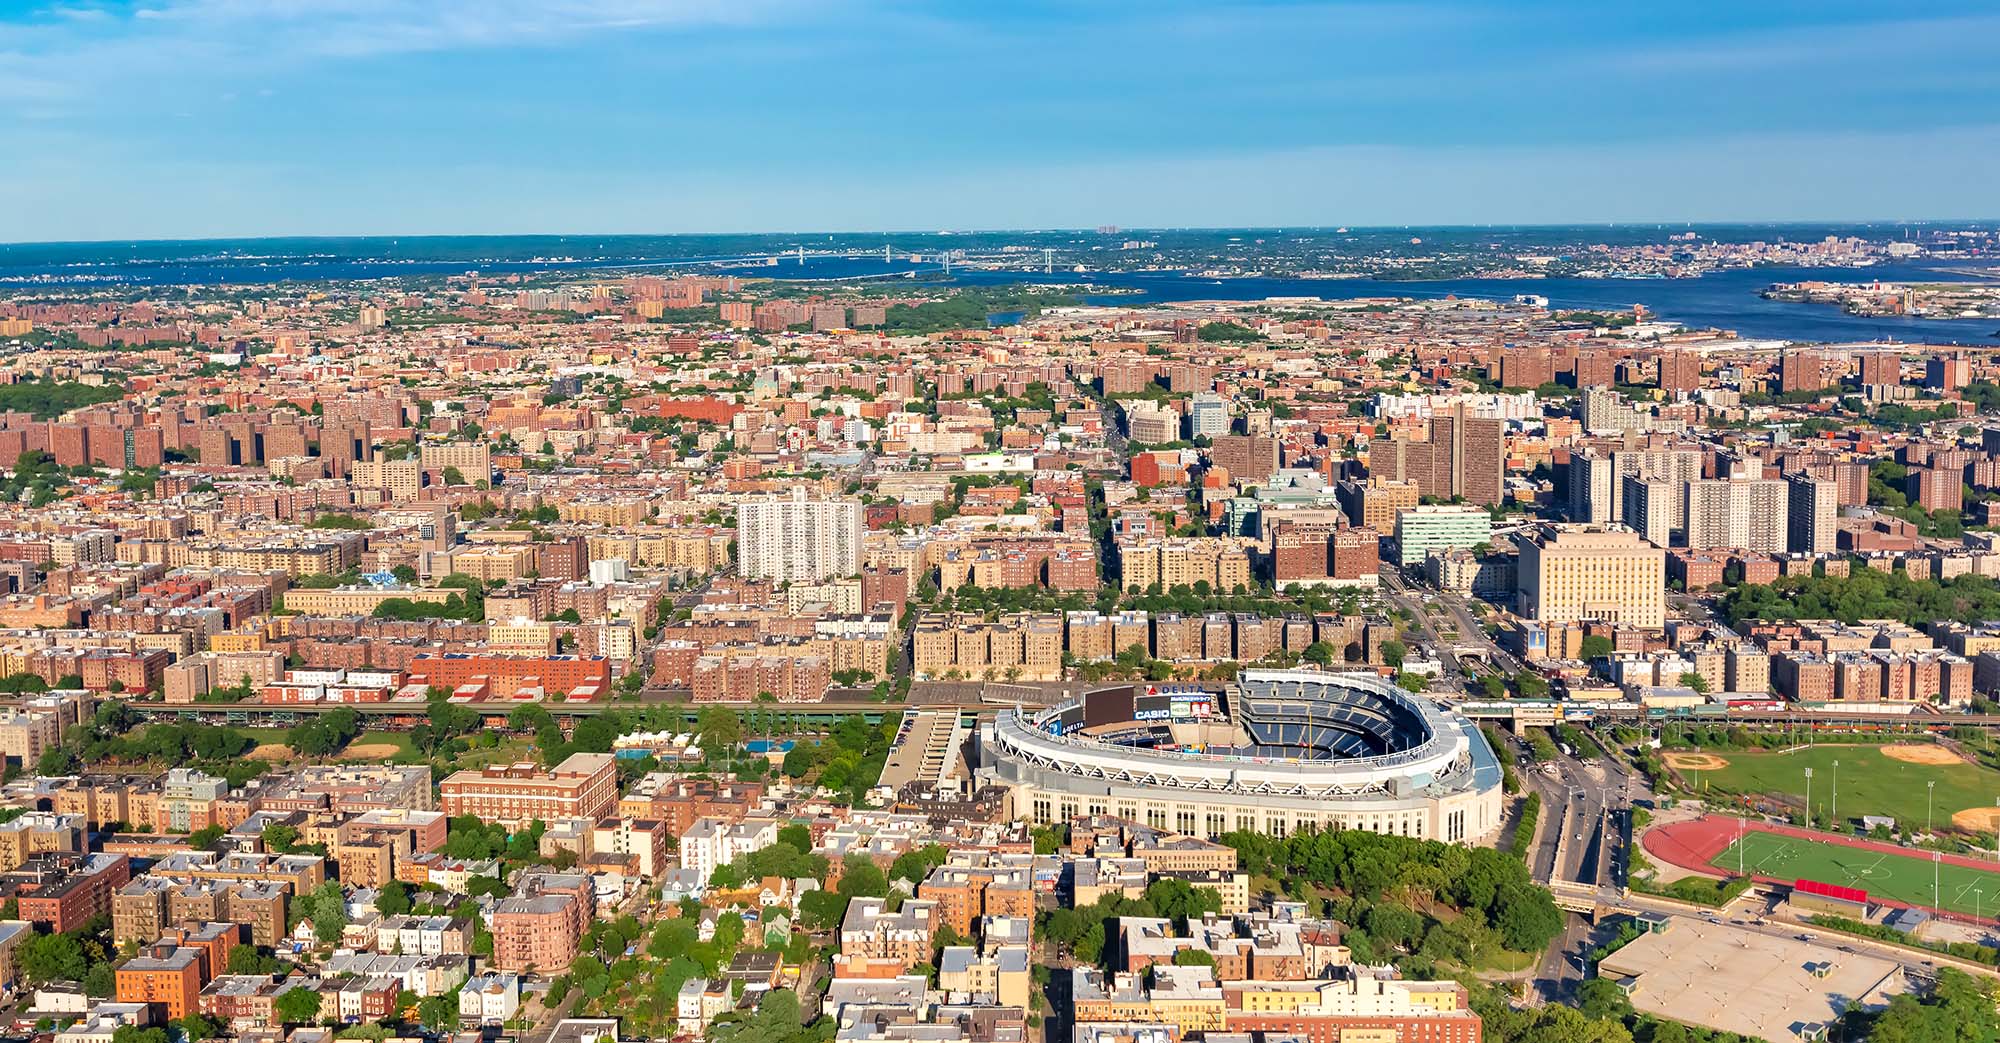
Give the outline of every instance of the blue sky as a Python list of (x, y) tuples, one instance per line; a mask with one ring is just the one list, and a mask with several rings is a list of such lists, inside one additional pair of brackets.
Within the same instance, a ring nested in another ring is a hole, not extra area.
[(1564, 2), (1258, 3), (822, 0), (0, 0), (0, 241), (282, 234), (633, 232), (1706, 220), (2000, 217), (1999, 7), (1989, 2)]

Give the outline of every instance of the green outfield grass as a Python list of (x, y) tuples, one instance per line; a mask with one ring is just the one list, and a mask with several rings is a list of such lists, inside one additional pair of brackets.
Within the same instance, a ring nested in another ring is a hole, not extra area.
[(1834, 782), (1838, 776), (1838, 812), (1844, 821), (1853, 822), (1865, 815), (1886, 815), (1895, 818), (1903, 829), (1925, 828), (1927, 783), (1935, 782), (1931, 817), (1934, 830), (1952, 829), (1952, 814), (1962, 810), (2000, 806), (2000, 772), (1968, 763), (1937, 765), (1917, 764), (1891, 759), (1876, 745), (1817, 745), (1792, 752), (1723, 750), (1711, 751), (1729, 762), (1725, 768), (1680, 773), (1697, 792), (1745, 795), (1768, 794), (1787, 798), (1795, 808), (1803, 805), (1806, 789), (1804, 768), (1812, 767), (1811, 799), (1816, 823), (1828, 821), (1834, 809)]
[(1872, 898), (1940, 908), (1969, 915), (1991, 916), (2000, 911), (2000, 862), (1991, 871), (1946, 863), (1933, 864), (1929, 853), (1892, 854), (1764, 832), (1748, 832), (1709, 864), (1729, 873), (1742, 872), (1785, 880), (1803, 879), (1867, 890)]

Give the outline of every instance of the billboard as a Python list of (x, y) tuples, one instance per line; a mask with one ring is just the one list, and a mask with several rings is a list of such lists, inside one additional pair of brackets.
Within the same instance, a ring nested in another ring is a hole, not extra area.
[(1084, 697), (1083, 726), (1089, 728), (1123, 723), (1133, 720), (1135, 686), (1124, 685), (1088, 692)]

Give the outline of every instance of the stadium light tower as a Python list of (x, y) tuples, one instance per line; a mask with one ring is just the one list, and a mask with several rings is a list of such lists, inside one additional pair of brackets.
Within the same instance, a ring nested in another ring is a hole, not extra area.
[(1839, 762), (1836, 758), (1832, 763), (1832, 792), (1830, 818), (1831, 824), (1837, 827), (1839, 819), (1837, 811), (1838, 777), (1837, 771)]
[(1812, 825), (1813, 818), (1812, 811), (1812, 803), (1810, 797), (1812, 775), (1814, 770), (1810, 767), (1805, 767), (1804, 772), (1806, 787), (1806, 800), (1805, 823), (1809, 829)]
[(1934, 793), (1935, 780), (1929, 780), (1926, 785), (1927, 789), (1926, 834), (1930, 834), (1932, 830), (1932, 808)]

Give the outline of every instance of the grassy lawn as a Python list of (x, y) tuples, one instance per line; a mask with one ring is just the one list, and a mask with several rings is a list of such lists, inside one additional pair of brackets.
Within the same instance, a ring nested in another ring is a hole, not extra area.
[(1500, 949), (1483, 954), (1476, 960), (1472, 969), (1476, 971), (1502, 973), (1514, 973), (1527, 970), (1537, 964), (1540, 954), (1517, 952), (1510, 950)]
[(1850, 823), (1865, 815), (1892, 815), (1903, 829), (1923, 829), (1926, 819), (1927, 783), (1935, 782), (1932, 823), (1940, 831), (1952, 828), (1951, 816), (1961, 810), (2000, 806), (2000, 772), (1967, 763), (1937, 765), (1910, 763), (1889, 757), (1882, 747), (1867, 745), (1819, 745), (1792, 752), (1723, 750), (1714, 752), (1729, 762), (1725, 768), (1681, 772), (1695, 791), (1745, 795), (1768, 794), (1785, 797), (1793, 807), (1803, 806), (1806, 787), (1804, 768), (1812, 768), (1811, 798), (1816, 821), (1823, 821), (1832, 813), (1837, 760), (1839, 814)]
[(512, 739), (503, 741), (493, 748), (474, 748), (453, 759), (454, 767), (460, 769), (476, 769), (496, 764), (506, 764), (521, 761), (535, 761), (538, 755), (531, 741), (523, 739)]
[(1874, 897), (1941, 908), (1976, 915), (1992, 915), (2000, 904), (2000, 863), (1991, 871), (1945, 863), (1933, 864), (1929, 854), (1920, 853), (1904, 856), (1817, 842), (1752, 830), (1710, 863), (1719, 869), (1736, 873), (1740, 864), (1745, 872), (1783, 879), (1803, 879), (1866, 889)]

